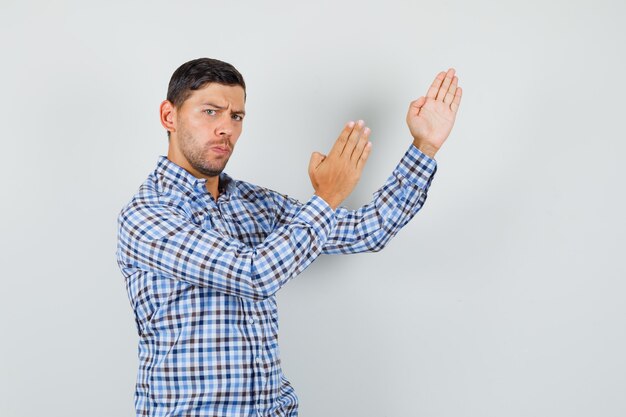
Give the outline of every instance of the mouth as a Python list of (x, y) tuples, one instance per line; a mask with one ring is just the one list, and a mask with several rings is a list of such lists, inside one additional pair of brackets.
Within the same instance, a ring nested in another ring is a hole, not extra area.
[(220, 155), (226, 155), (230, 154), (231, 151), (229, 147), (221, 146), (213, 146), (209, 149), (214, 153)]

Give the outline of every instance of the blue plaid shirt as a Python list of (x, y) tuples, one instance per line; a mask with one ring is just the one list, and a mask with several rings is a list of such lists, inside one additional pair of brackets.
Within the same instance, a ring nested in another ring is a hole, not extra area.
[(275, 294), (286, 283), (301, 272), (320, 254), (341, 254), (380, 250), (421, 208), (436, 168), (436, 162), (411, 145), (387, 181), (374, 195), (373, 201), (353, 212), (341, 207), (334, 210), (322, 199), (315, 195), (304, 204), (279, 193), (220, 174), (220, 197), (215, 201), (207, 191), (205, 180), (196, 178), (164, 157), (119, 216), (117, 260), (124, 277), (139, 336), (139, 369), (136, 382), (135, 407), (139, 416), (205, 416), (210, 417), (245, 416), (296, 416), (298, 403), (293, 388), (281, 371), (278, 342), (278, 318)]

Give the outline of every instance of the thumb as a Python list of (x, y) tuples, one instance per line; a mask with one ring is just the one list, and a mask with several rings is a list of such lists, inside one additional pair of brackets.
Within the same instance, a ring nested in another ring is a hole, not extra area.
[(419, 109), (420, 108), (424, 105), (426, 101), (426, 97), (424, 96), (422, 96), (412, 102), (411, 103), (411, 107)]
[(419, 115), (421, 109), (424, 105), (426, 102), (426, 96), (422, 96), (415, 100), (410, 103), (409, 110), (407, 115), (407, 119), (412, 115)]
[(308, 171), (310, 176), (317, 168), (326, 157), (326, 156), (318, 152), (313, 152), (310, 159), (309, 167)]

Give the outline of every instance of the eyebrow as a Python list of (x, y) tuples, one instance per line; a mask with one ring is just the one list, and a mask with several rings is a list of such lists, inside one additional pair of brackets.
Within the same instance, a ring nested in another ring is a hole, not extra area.
[[(213, 107), (219, 110), (224, 110), (227, 108), (225, 107), (216, 105), (216, 104), (208, 102), (206, 102), (201, 105), (205, 105)], [(245, 115), (245, 111), (243, 110), (236, 110), (231, 112), (234, 114), (238, 114)]]

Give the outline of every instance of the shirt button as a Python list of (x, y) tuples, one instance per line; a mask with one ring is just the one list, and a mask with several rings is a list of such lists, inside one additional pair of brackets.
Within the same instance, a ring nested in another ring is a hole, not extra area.
[(256, 363), (260, 365), (261, 363), (261, 357), (259, 356), (258, 355), (255, 359)]
[(256, 316), (252, 315), (253, 316), (250, 316), (248, 321), (249, 321), (250, 324), (254, 324), (255, 322)]

